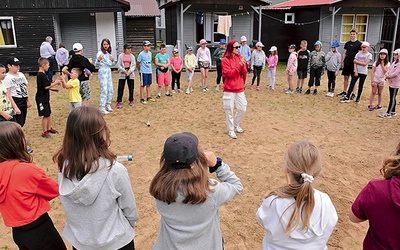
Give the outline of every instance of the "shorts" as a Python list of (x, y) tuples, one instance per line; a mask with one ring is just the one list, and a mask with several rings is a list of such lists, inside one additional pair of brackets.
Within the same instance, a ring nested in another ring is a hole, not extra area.
[(149, 85), (153, 84), (152, 83), (152, 74), (140, 73), (140, 86), (143, 87)]
[(199, 68), (203, 68), (208, 69), (210, 67), (210, 63), (209, 62), (199, 61), (198, 60), (198, 64)]
[(350, 76), (353, 72), (354, 74), (354, 65), (353, 60), (345, 60), (344, 63), (342, 71), (342, 75), (346, 76)]
[(186, 74), (187, 74), (188, 81), (191, 81), (193, 78), (194, 74), (194, 70), (190, 72), (189, 70), (186, 70)]
[(38, 114), (38, 116), (49, 117), (51, 113), (50, 103), (48, 102), (36, 102), (37, 106)]
[(82, 100), (87, 100), (91, 99), (91, 91), (90, 87), (89, 80), (84, 80), (86, 81), (80, 81), (80, 93)]
[(302, 70), (297, 70), (297, 73), (298, 79), (303, 79), (307, 78), (307, 69), (300, 69)]
[(70, 111), (71, 113), (72, 111), (72, 110), (81, 106), (82, 106), (82, 102), (71, 102), (69, 103)]
[(171, 82), (170, 76), (169, 72), (164, 72), (166, 73), (160, 72), (162, 73), (157, 73), (157, 83), (159, 87), (161, 87), (165, 85), (165, 86), (169, 86)]

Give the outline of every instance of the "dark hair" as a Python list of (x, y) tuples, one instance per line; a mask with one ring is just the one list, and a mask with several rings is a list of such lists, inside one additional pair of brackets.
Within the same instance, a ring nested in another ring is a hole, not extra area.
[(33, 160), (32, 156), (27, 152), (26, 141), (24, 133), (21, 127), (18, 123), (9, 121), (0, 122), (0, 163), (9, 160), (18, 160), (18, 161), (31, 163)]
[(166, 45), (164, 44), (160, 44), (160, 49), (165, 48), (166, 48)]
[[(383, 59), (385, 67), (387, 65), (388, 65), (389, 62), (388, 55), (385, 53), (382, 54), (386, 54), (386, 56), (384, 60)], [(379, 57), (381, 56), (378, 56), (375, 65), (376, 63), (376, 66), (380, 65), (382, 61), (383, 60)]]
[[(110, 55), (112, 50), (111, 46), (111, 43), (109, 39), (105, 38), (101, 41), (101, 50), (104, 55), (107, 51), (109, 53)], [(109, 48), (106, 50), (104, 49), (103, 44), (105, 42), (109, 44)]]
[(386, 158), (383, 162), (382, 168), (380, 169), (380, 173), (382, 174), (385, 179), (391, 179), (391, 177), (396, 176), (400, 176), (400, 142), (399, 142), (396, 148), (391, 154), (390, 156)]
[(183, 169), (176, 169), (172, 164), (165, 161), (164, 153), (162, 153), (160, 161), (160, 169), (151, 182), (149, 192), (155, 198), (169, 204), (176, 201), (178, 190), (181, 189), (185, 198), (181, 203), (188, 204), (202, 204), (207, 198), (207, 193), (212, 192), (210, 188), (211, 184), (208, 177), (208, 172), (207, 159), (203, 151), (200, 147), (198, 153), (196, 160), (191, 164), (191, 168)]
[(38, 60), (38, 64), (40, 68), (41, 67), (45, 64), (48, 64), (49, 62), (49, 60), (48, 59), (44, 57), (40, 57)]
[(110, 132), (102, 115), (98, 108), (90, 106), (82, 106), (73, 110), (68, 116), (65, 134), (61, 148), (56, 153), (53, 157), (53, 161), (57, 163), (59, 171), (63, 173), (63, 176), (69, 179), (75, 178), (81, 180), (86, 174), (96, 172), (99, 166), (99, 158), (103, 157), (110, 161), (110, 169), (117, 156), (109, 150), (110, 142)]
[(64, 43), (60, 42), (62, 43), (59, 43), (59, 48), (65, 48), (65, 47)]
[(349, 33), (353, 33), (353, 32), (357, 34), (358, 34), (357, 30), (353, 28), (353, 29), (350, 30)]
[(225, 50), (224, 57), (228, 58), (232, 58), (233, 56), (233, 46), (235, 43), (239, 43), (235, 40), (230, 40), (227, 45), (226, 52)]
[(0, 68), (7, 68), (2, 64), (0, 64)]

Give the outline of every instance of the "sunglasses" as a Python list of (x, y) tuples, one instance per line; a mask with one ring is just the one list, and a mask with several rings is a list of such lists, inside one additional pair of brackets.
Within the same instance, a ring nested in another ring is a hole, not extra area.
[(241, 47), (239, 46), (234, 46), (233, 49), (239, 49)]

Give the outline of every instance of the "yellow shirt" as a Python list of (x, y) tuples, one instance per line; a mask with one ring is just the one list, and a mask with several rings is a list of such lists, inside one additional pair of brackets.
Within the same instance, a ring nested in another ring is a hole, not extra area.
[(188, 68), (194, 68), (196, 65), (196, 56), (193, 54), (189, 55), (191, 54), (186, 54), (184, 59), (185, 63), (185, 67)]
[(69, 99), (70, 102), (81, 102), (82, 100), (79, 90), (80, 88), (80, 83), (78, 79), (71, 79), (66, 83), (72, 86), (73, 87), (68, 89)]

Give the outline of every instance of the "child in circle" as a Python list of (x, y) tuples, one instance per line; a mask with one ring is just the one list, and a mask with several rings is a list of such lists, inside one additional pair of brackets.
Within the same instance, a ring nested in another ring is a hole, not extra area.
[(400, 49), (396, 49), (393, 53), (393, 58), (394, 60), (386, 74), (386, 79), (388, 79), (389, 83), (389, 93), (390, 97), (387, 112), (380, 115), (379, 116), (379, 117), (384, 118), (390, 118), (396, 116), (396, 104), (397, 106), (396, 98), (398, 91), (400, 87), (400, 69), (399, 65), (400, 59)]
[(269, 84), (268, 89), (274, 90), (275, 84), (276, 67), (279, 61), (278, 55), (277, 48), (276, 46), (272, 46), (269, 51), (270, 51), (270, 54), (267, 58), (266, 56), (266, 61), (268, 65), (268, 82)]
[(208, 90), (207, 85), (208, 72), (211, 67), (211, 57), (210, 50), (206, 47), (207, 43), (206, 39), (201, 39), (199, 43), (200, 45), (201, 46), (197, 49), (196, 58), (196, 67), (200, 68), (200, 70), (202, 78), (202, 92), (206, 92)]
[(252, 81), (249, 89), (253, 89), (253, 87), (255, 79), (257, 79), (257, 83), (256, 90), (260, 90), (260, 79), (262, 70), (265, 68), (265, 64), (266, 58), (265, 53), (263, 50), (264, 45), (260, 42), (257, 42), (255, 46), (257, 48), (252, 52), (251, 59), (251, 65), (250, 67), (253, 72), (253, 76)]
[[(388, 72), (390, 65), (388, 58), (388, 53), (387, 49), (381, 49), (379, 53), (379, 56), (376, 62), (373, 63), (371, 74), (371, 88), (370, 102), (368, 106), (368, 110), (370, 111), (377, 110), (381, 110), (382, 108), (381, 103), (382, 105), (382, 94), (386, 79), (385, 74)], [(373, 104), (374, 98), (377, 93), (378, 95), (378, 103), (375, 107)]]
[(184, 59), (185, 63), (185, 67), (188, 80), (188, 83), (187, 88), (185, 93), (189, 95), (192, 91), (193, 92), (192, 84), (192, 80), (194, 75), (196, 64), (196, 57), (193, 53), (193, 48), (189, 46), (187, 49), (187, 54), (186, 54)]
[(297, 71), (298, 64), (297, 59), (297, 53), (295, 52), (296, 48), (296, 45), (292, 44), (290, 46), (289, 44), (288, 50), (290, 54), (288, 59), (286, 71), (287, 78), (288, 84), (288, 88), (284, 90), (286, 94), (293, 94), (294, 92), (293, 87), (294, 89), (294, 75)]
[(175, 91), (175, 83), (176, 85), (178, 94), (182, 92), (181, 89), (180, 81), (182, 68), (183, 67), (183, 63), (182, 59), (179, 54), (179, 50), (178, 49), (174, 49), (173, 52), (173, 56), (170, 60), (171, 65), (171, 69), (172, 83), (171, 82), (172, 88), (172, 92), (174, 95)]

